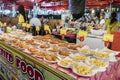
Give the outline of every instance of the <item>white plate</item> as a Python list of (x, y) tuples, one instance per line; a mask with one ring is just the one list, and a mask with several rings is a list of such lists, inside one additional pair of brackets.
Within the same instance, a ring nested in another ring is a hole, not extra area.
[(71, 63), (69, 62), (68, 61), (68, 65), (66, 66), (65, 66), (61, 64), (60, 65), (61, 60), (71, 60), (71, 62), (73, 61), (68, 57), (65, 58), (57, 61), (59, 62), (57, 64), (62, 67), (65, 68), (71, 68)]
[[(83, 55), (76, 53), (78, 54), (70, 54), (70, 57), (74, 60), (78, 62), (83, 61), (84, 61), (88, 58), (84, 55)], [(78, 60), (74, 58), (76, 56), (82, 56), (87, 58), (84, 60)]]
[(44, 56), (44, 61), (48, 63), (57, 63), (57, 59), (56, 61), (51, 61), (47, 60)]
[(84, 65), (90, 68), (91, 70), (92, 68), (92, 74), (89, 74), (85, 75), (77, 73), (77, 71), (75, 67), (73, 65), (72, 71), (73, 69), (73, 73), (77, 74), (79, 76), (83, 76), (88, 77), (93, 76), (98, 72), (95, 68), (95, 70), (90, 66), (89, 66), (84, 63), (81, 62), (77, 65), (79, 66), (83, 66)]
[(93, 60), (97, 60), (98, 59), (88, 57), (85, 62), (87, 64), (95, 68), (99, 68), (103, 70), (107, 67), (109, 66), (109, 62), (104, 61), (100, 60), (101, 61), (106, 63), (106, 65), (104, 67), (100, 66), (96, 66), (91, 64), (89, 61)]

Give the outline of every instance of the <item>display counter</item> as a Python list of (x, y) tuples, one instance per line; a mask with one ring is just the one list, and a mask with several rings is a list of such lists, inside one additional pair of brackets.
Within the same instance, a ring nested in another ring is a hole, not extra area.
[[(38, 36), (34, 37), (30, 34), (29, 33), (25, 33), (19, 30), (14, 31), (16, 32), (7, 33), (0, 36), (0, 76), (2, 76), (4, 80), (8, 80), (6, 79), (13, 80), (105, 80), (116, 80), (120, 78), (120, 60), (116, 60), (114, 56), (118, 53), (116, 52), (108, 50), (102, 50), (104, 51), (101, 53), (97, 51), (97, 52), (95, 50), (84, 48), (80, 48), (77, 46), (80, 50), (80, 51), (76, 53), (76, 50), (72, 50), (75, 49), (76, 44), (66, 42), (59, 40), (55, 38), (50, 35), (44, 36)], [(98, 66), (93, 66), (95, 65), (85, 62), (87, 61), (91, 61), (89, 59), (89, 57), (95, 58), (96, 60), (101, 61)], [(79, 68), (81, 66), (86, 66), (85, 67), (84, 72), (87, 70), (89, 70), (89, 66), (88, 65), (92, 66), (91, 67), (90, 71), (92, 71), (92, 73), (88, 73), (89, 71), (86, 73), (79, 73), (76, 71), (78, 71), (83, 67)], [(68, 59), (72, 61), (69, 66), (63, 66), (62, 64), (64, 63), (65, 59)], [(45, 53), (44, 57), (37, 52), (36, 50), (41, 51), (44, 49), (47, 52), (49, 52), (49, 54)], [(53, 53), (55, 57), (60, 58), (57, 60), (51, 60), (45, 57), (48, 56), (53, 56)], [(82, 56), (79, 61), (78, 62), (76, 58), (73, 57), (77, 56)], [(59, 46), (59, 52), (57, 53), (51, 52), (54, 50), (58, 49)], [(68, 51), (66, 50), (70, 50), (67, 52), (71, 52), (69, 54), (66, 52), (63, 54), (64, 51)], [(104, 56), (100, 59), (99, 55), (104, 55)], [(94, 53), (87, 53), (86, 53), (86, 51), (89, 51)], [(83, 54), (85, 58), (86, 56), (86, 60), (84, 58), (82, 61), (83, 55), (82, 57)], [(47, 46), (45, 46), (49, 44), (50, 46), (48, 49)], [(82, 65), (80, 63), (80, 62), (84, 62), (84, 64)], [(51, 43), (57, 43), (57, 45), (53, 44)], [(26, 51), (27, 48), (30, 51)], [(63, 50), (63, 47), (67, 47), (65, 48)], [(104, 65), (104, 66), (101, 64), (102, 62)], [(57, 49), (53, 49), (53, 47), (55, 48)], [(77, 55), (75, 54), (80, 53)], [(95, 54), (94, 52), (95, 52), (97, 53)], [(102, 61), (103, 59), (104, 61), (104, 62)], [(105, 52), (105, 51), (106, 51), (106, 55)], [(62, 61), (63, 59), (63, 63)]]
[[(0, 75), (5, 78), (3, 79), (5, 80), (9, 79), (10, 80), (32, 80), (30, 79), (35, 80), (105, 80), (103, 79), (108, 80), (106, 79), (111, 80), (117, 80), (117, 78), (118, 78), (120, 74), (119, 71), (120, 73), (120, 61), (110, 63), (109, 66), (106, 71), (98, 73), (96, 75), (89, 77), (76, 76), (74, 73), (72, 73), (70, 69), (65, 69), (58, 66), (56, 65), (58, 64), (50, 64), (44, 63), (44, 60), (37, 57), (36, 58), (29, 55), (23, 52), (22, 51), (10, 46), (11, 45), (6, 45), (6, 44), (0, 41)], [(118, 72), (119, 74), (118, 76)]]

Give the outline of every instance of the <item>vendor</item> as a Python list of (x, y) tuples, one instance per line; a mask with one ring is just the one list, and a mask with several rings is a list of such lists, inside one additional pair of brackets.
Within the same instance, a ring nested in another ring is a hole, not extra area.
[(21, 29), (22, 27), (22, 23), (25, 23), (26, 22), (26, 18), (25, 13), (24, 6), (20, 5), (18, 9), (19, 12), (18, 17), (18, 27), (16, 28)]
[(113, 32), (118, 31), (118, 25), (119, 27), (118, 21), (116, 17), (117, 17), (117, 15), (114, 11), (111, 15), (111, 18), (107, 20), (106, 21), (107, 33), (109, 33)]

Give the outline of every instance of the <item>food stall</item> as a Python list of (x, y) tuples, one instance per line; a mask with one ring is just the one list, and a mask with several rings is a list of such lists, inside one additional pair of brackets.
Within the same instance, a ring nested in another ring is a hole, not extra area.
[[(0, 77), (1, 75), (4, 80), (10, 79), (11, 80), (32, 80), (30, 79), (37, 80), (101, 80), (106, 79), (115, 80), (119, 78), (120, 66), (120, 61), (116, 60), (115, 56), (119, 53), (108, 49), (98, 49), (100, 50), (91, 49), (87, 46), (81, 47), (83, 46), (72, 43), (69, 43), (55, 38), (51, 35), (41, 36), (33, 36), (29, 33), (24, 32), (20, 30), (16, 30), (10, 33), (3, 33), (0, 37), (0, 71)], [(98, 64), (94, 63), (97, 62)], [(87, 66), (90, 65), (92, 66)]]

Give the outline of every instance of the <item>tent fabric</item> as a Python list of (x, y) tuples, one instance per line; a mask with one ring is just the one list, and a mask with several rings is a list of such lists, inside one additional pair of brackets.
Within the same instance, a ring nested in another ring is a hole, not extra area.
[(112, 50), (119, 51), (120, 51), (120, 32), (112, 32), (113, 36), (114, 34), (114, 39), (112, 43)]

